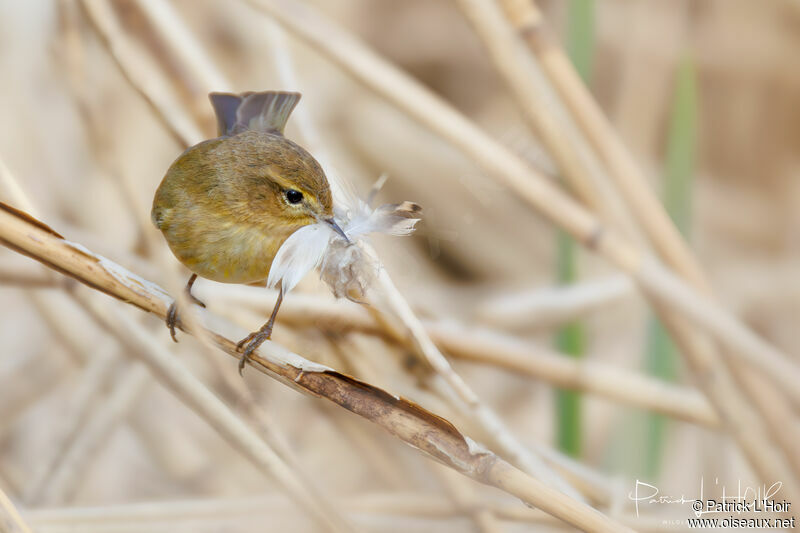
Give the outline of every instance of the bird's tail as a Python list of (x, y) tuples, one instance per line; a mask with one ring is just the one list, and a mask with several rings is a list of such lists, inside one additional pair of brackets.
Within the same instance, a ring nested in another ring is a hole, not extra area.
[(221, 93), (210, 93), (209, 97), (214, 108), (217, 119), (219, 136), (229, 136), (248, 130), (254, 130), (282, 134), (291, 113), (301, 98), (300, 93), (289, 92), (266, 91), (268, 92), (247, 92), (239, 94)]

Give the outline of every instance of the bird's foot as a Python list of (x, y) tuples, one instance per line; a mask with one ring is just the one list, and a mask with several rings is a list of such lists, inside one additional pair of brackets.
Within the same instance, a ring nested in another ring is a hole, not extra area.
[(272, 327), (264, 328), (250, 334), (238, 343), (237, 344), (237, 351), (241, 351), (242, 353), (239, 360), (238, 368), (240, 375), (243, 375), (243, 370), (247, 361), (252, 353), (254, 351), (265, 341), (271, 339)]

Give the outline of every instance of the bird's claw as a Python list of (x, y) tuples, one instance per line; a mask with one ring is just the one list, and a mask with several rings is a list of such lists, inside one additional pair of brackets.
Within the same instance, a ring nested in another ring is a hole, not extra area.
[(166, 324), (170, 332), (171, 337), (174, 342), (178, 342), (175, 329), (178, 322), (178, 314), (176, 302), (173, 302), (168, 309), (166, 317)]
[(246, 363), (253, 351), (254, 351), (265, 341), (270, 339), (271, 335), (271, 328), (268, 330), (261, 330), (251, 333), (237, 344), (237, 351), (241, 351), (242, 353), (239, 360), (238, 368), (240, 375), (243, 375), (243, 371)]
[(206, 308), (206, 304), (202, 301), (189, 292), (188, 295), (189, 299), (195, 304), (201, 307), (202, 308)]

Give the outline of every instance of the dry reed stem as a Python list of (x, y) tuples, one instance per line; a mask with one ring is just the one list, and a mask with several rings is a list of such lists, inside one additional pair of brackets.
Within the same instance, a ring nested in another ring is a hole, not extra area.
[[(711, 393), (712, 400), (751, 462), (764, 480), (776, 479), (786, 466), (779, 461), (767, 460), (763, 456), (780, 454), (779, 450), (765, 437), (762, 425), (751, 405), (740, 398), (741, 394), (730, 373), (725, 370), (725, 363), (713, 347), (702, 340), (691, 338), (694, 334), (685, 321), (676, 320), (662, 305), (656, 304), (656, 308), (697, 374), (714, 376), (700, 380), (705, 390)], [(536, 98), (549, 90), (545, 83), (534, 78), (523, 65), (524, 59), (518, 52), (518, 42), (509, 23), (505, 20), (495, 0), (458, 0), (460, 5), (483, 40), (498, 68), (528, 116), (535, 122), (565, 176), (569, 178), (575, 171), (585, 171), (577, 162), (576, 154), (571, 154), (566, 135), (560, 135), (555, 125), (556, 119), (553, 110), (536, 102)], [(651, 205), (660, 210), (657, 215), (649, 211), (637, 211), (638, 220), (646, 229), (651, 239), (666, 239), (677, 236), (679, 245), (685, 244), (660, 203), (646, 187), (641, 187), (641, 194), (646, 194)], [(675, 253), (684, 253), (695, 268), (695, 272), (678, 271), (697, 287), (698, 285), (691, 274), (702, 274), (686, 246), (673, 247)], [(665, 256), (665, 260), (679, 268), (683, 265), (680, 258)], [(653, 228), (659, 228), (666, 223), (671, 227), (656, 234), (652, 232)], [(670, 247), (668, 242), (658, 248), (662, 253)], [(768, 413), (762, 412), (769, 426), (772, 421)], [(702, 382), (716, 381), (710, 388)], [(546, 129), (541, 123), (552, 122)], [(645, 213), (649, 220), (641, 220)], [(705, 293), (707, 287), (699, 286)], [(634, 200), (628, 195), (628, 202)]]
[[(398, 398), (358, 380), (304, 359), (272, 342), (267, 342), (249, 362), (251, 366), (295, 388), (329, 400), (375, 423), (412, 446), (465, 475), (483, 483), (499, 488), (579, 528), (592, 531), (614, 531), (627, 530), (594, 509), (551, 488), (510, 465), (492, 453), (477, 446), (445, 420), (406, 400)], [(51, 229), (26, 215), (0, 203), (0, 240), (3, 244), (91, 287), (164, 319), (170, 299), (161, 289), (110, 261), (62, 238)], [(192, 407), (210, 417), (218, 431), (230, 442), (274, 453), (135, 321), (126, 322), (120, 309), (80, 291), (75, 293), (98, 321), (127, 345), (136, 347), (136, 352), (154, 373), (168, 384)], [(232, 357), (238, 358), (235, 342), (211, 330), (205, 330), (217, 346)]]
[[(570, 360), (549, 349), (491, 330), (478, 330), (472, 326), (449, 321), (444, 323), (425, 322), (424, 326), (428, 335), (452, 357), (509, 369), (521, 374), (546, 381), (555, 385), (595, 394), (629, 405), (647, 409), (690, 422), (716, 427), (721, 423), (707, 400), (695, 390), (665, 382), (645, 375), (601, 363)], [(334, 332), (355, 330), (376, 335), (383, 335), (404, 347), (409, 342), (405, 335), (392, 333), (365, 310), (348, 302), (338, 302), (327, 298), (298, 294), (284, 302), (277, 321), (299, 327), (310, 326)], [(220, 288), (209, 286), (201, 288), (200, 293), (212, 292), (214, 302), (228, 301), (235, 305), (246, 305), (263, 313), (268, 311), (276, 293), (252, 287), (230, 287)], [(265, 293), (269, 293), (271, 298), (265, 298)]]
[(740, 372), (737, 376), (749, 390), (754, 391), (753, 401), (758, 403), (762, 415), (770, 419), (768, 424), (772, 438), (779, 443), (785, 452), (788, 460), (795, 472), (800, 472), (800, 445), (800, 418), (797, 414), (785, 400), (780, 391), (773, 387), (771, 383), (758, 373), (748, 372)]
[[(342, 362), (360, 378), (372, 383), (387, 383), (391, 378), (391, 374), (379, 374), (374, 366), (366, 363), (358, 346), (338, 337), (351, 332), (382, 336), (401, 346), (405, 346), (411, 341), (388, 325), (379, 326), (381, 313), (373, 313), (372, 324), (363, 307), (307, 295), (295, 295), (292, 300), (301, 300), (301, 306), (293, 305), (292, 309), (281, 323), (293, 327), (310, 327), (328, 331), (337, 337), (337, 343), (332, 345)], [(558, 472), (591, 501), (604, 504), (611, 500), (610, 491), (613, 485), (601, 474), (564, 456), (558, 451), (538, 443), (531, 444), (554, 470)], [(252, 299), (237, 303), (221, 303), (225, 298), (215, 298), (210, 309), (239, 323), (257, 323), (264, 313), (270, 310), (269, 299), (259, 295), (256, 300)], [(426, 394), (424, 389), (404, 387), (400, 384), (395, 384), (399, 394), (417, 398), (418, 402), (428, 406), (429, 410), (438, 411), (452, 410), (452, 402), (443, 403), (441, 394)], [(459, 424), (479, 434), (483, 427), (476, 425), (473, 418), (460, 411), (449, 413)], [(273, 291), (241, 286), (237, 288), (255, 297), (259, 294), (270, 293), (273, 301), (276, 295)], [(358, 323), (364, 330), (355, 327), (347, 318), (351, 311), (355, 311), (354, 315), (367, 316), (367, 321)], [(243, 312), (242, 304), (252, 307), (255, 312)], [(324, 309), (321, 314), (314, 304), (315, 300)], [(438, 343), (434, 333), (428, 331), (429, 335)], [(554, 359), (565, 359), (561, 356), (550, 355)], [(428, 388), (435, 390), (435, 380)], [(535, 357), (535, 350), (526, 355)], [(695, 393), (702, 403), (703, 398)], [(555, 367), (560, 367), (557, 361)]]
[[(717, 345), (709, 337), (697, 334), (692, 330), (690, 322), (655, 303), (655, 307), (679, 348), (685, 354), (691, 354), (687, 358), (694, 380), (706, 393), (729, 432), (738, 444), (749, 463), (759, 477), (766, 483), (780, 481), (789, 498), (800, 495), (798, 481), (780, 448), (767, 437), (763, 420), (753, 408), (725, 365), (718, 356)], [(708, 366), (716, 359), (717, 366)]]
[[(349, 442), (361, 460), (368, 464), (376, 472), (378, 477), (386, 486), (396, 488), (407, 486), (408, 475), (403, 465), (393, 451), (383, 446), (370, 435), (364, 431), (360, 421), (350, 416), (336, 418), (336, 428)], [(337, 408), (330, 406), (326, 415), (332, 416)]]
[(731, 354), (758, 365), (799, 402), (800, 390), (795, 386), (800, 380), (800, 367), (779, 350), (755, 334), (716, 303), (696, 293), (660, 263), (605, 226), (593, 215), (553, 185), (550, 181), (488, 135), (444, 101), (376, 54), (353, 36), (336, 26), (302, 3), (283, 0), (245, 0), (250, 4), (269, 15), (366, 86), (394, 104), (420, 123), (446, 139), (501, 183), (517, 193), (518, 197), (529, 204), (588, 248), (597, 252), (633, 278), (644, 292), (693, 321), (694, 326), (706, 330), (731, 349)]
[[(461, 377), (453, 371), (446, 359), (427, 336), (410, 307), (396, 288), (383, 268), (378, 279), (389, 300), (391, 307), (412, 334), (416, 349), (454, 391), (463, 403), (465, 408), (477, 419), (497, 447), (515, 463), (520, 465), (527, 471), (576, 499), (581, 499), (581, 495), (550, 469), (540, 458), (536, 457), (513, 436), (494, 412), (482, 402)], [(170, 26), (181, 25), (177, 17), (171, 17), (168, 25), (162, 20), (155, 28), (161, 31), (156, 37), (175, 53), (186, 54), (188, 48), (190, 59), (187, 63), (196, 65), (205, 56), (197, 50), (197, 44), (185, 30), (163, 31)], [(116, 24), (110, 11), (104, 10), (92, 0), (83, 0), (95, 28), (103, 35), (103, 39), (113, 56), (116, 50), (128, 50), (132, 47), (120, 43), (119, 32), (114, 31)], [(183, 114), (175, 104), (165, 110), (166, 101), (156, 95), (148, 95), (149, 86), (140, 81), (132, 84), (143, 96), (165, 123), (171, 123), (178, 116)], [(133, 53), (115, 58), (116, 63), (124, 72), (127, 81), (147, 79), (149, 73), (142, 67), (142, 63)], [(228, 86), (210, 63), (206, 63), (194, 70), (188, 69), (206, 86), (212, 82), (224, 84), (218, 90)], [(181, 125), (192, 121), (190, 117), (182, 116), (182, 120), (173, 126), (172, 131), (181, 131)], [(314, 131), (313, 127), (309, 127), (310, 121), (306, 120), (306, 131)], [(181, 41), (176, 43), (176, 35), (181, 36)], [(283, 62), (285, 72), (287, 62)]]
[[(22, 517), (13, 503), (2, 488), (0, 488), (0, 506), (5, 512), (13, 526), (21, 533), (33, 533), (33, 531), (27, 523)], [(3, 526), (3, 521), (0, 521), (0, 526)]]
[[(116, 504), (102, 506), (37, 508), (30, 511), (31, 522), (37, 525), (71, 526), (76, 527), (91, 524), (136, 523), (206, 519), (221, 519), (246, 515), (270, 515), (286, 505), (288, 499), (280, 492), (233, 498), (212, 498)], [(462, 513), (446, 497), (436, 493), (404, 492), (400, 491), (384, 492), (369, 492), (337, 498), (337, 505), (351, 513), (377, 513), (389, 515), (414, 515), (433, 518), (458, 516)], [(520, 507), (528, 520), (539, 520), (550, 515), (514, 504), (513, 507)], [(499, 509), (503, 507), (493, 503), (492, 508)]]

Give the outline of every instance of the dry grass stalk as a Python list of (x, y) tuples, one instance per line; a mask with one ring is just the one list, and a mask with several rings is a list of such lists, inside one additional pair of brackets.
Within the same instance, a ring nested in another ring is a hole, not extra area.
[[(333, 402), (377, 424), (407, 443), (468, 477), (503, 490), (579, 528), (592, 531), (619, 531), (623, 528), (594, 509), (544, 485), (463, 436), (450, 423), (412, 403), (318, 364), (310, 362), (272, 342), (267, 342), (250, 361), (251, 366), (293, 387)], [(0, 240), (3, 244), (91, 287), (164, 319), (170, 299), (161, 289), (110, 261), (62, 238), (46, 225), (5, 205), (0, 212)], [(101, 323), (128, 345), (138, 347), (137, 352), (157, 375), (183, 394), (183, 399), (197, 410), (202, 402), (204, 412), (213, 416), (217, 430), (231, 441), (264, 447), (262, 442), (168, 353), (158, 356), (165, 349), (134, 321), (124, 322), (120, 310), (83, 294), (79, 297)], [(227, 354), (238, 358), (235, 342), (208, 329), (206, 333)]]
[[(463, 403), (462, 408), (477, 419), (494, 445), (515, 463), (552, 486), (576, 499), (581, 499), (580, 494), (571, 487), (519, 442), (505, 426), (499, 416), (480, 400), (465, 381), (455, 372), (433, 342), (428, 337), (411, 308), (396, 288), (385, 269), (381, 269), (378, 281), (393, 311), (400, 319), (411, 334), (414, 348), (443, 379), (444, 383), (453, 390)], [(197, 45), (183, 28), (172, 31), (164, 31), (175, 25), (182, 26), (176, 17), (167, 17), (170, 21), (161, 20), (154, 26), (158, 33), (150, 36), (165, 44), (165, 48), (181, 56), (179, 63), (197, 66), (186, 70), (192, 73), (198, 85), (209, 87), (211, 83), (223, 84), (217, 90), (229, 86), (211, 63), (202, 61), (204, 57)], [(112, 55), (119, 49), (127, 50), (132, 47), (120, 43), (120, 32), (114, 30), (116, 26), (111, 11), (92, 0), (83, 0), (95, 28), (100, 32)], [(181, 112), (179, 106), (171, 106), (158, 95), (144, 94), (151, 89), (140, 81), (132, 84), (151, 106), (165, 123), (171, 123)], [(147, 79), (156, 75), (144, 69), (133, 53), (114, 58), (128, 81)], [(180, 116), (181, 120), (172, 126), (172, 131), (181, 131), (181, 125), (193, 121), (189, 116)], [(306, 127), (308, 131), (310, 121), (306, 120)], [(284, 60), (284, 71), (288, 61)]]

